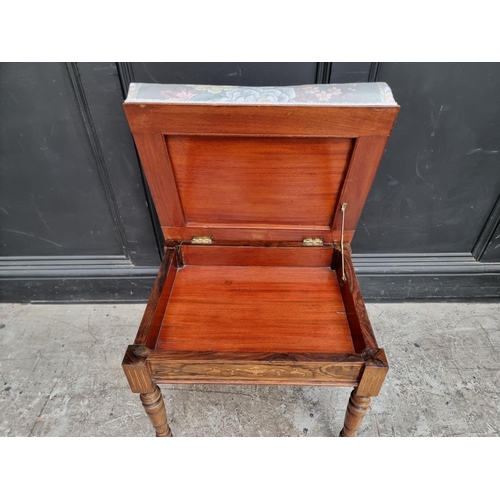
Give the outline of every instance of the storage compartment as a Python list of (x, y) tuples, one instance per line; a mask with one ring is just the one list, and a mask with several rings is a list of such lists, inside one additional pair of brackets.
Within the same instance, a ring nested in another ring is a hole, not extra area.
[(146, 347), (150, 377), (157, 383), (260, 383), (276, 383), (306, 385), (356, 385), (367, 357), (372, 355), (377, 349), (347, 248), (344, 265), (345, 281), (343, 277), (341, 252), (332, 246), (300, 247), (291, 245), (266, 247), (182, 244), (167, 250), (135, 343)]
[[(341, 270), (331, 266), (332, 260), (337, 264), (342, 258), (339, 252), (329, 245), (316, 248), (299, 247), (210, 246), (180, 245), (174, 253), (167, 253), (165, 259), (170, 262), (164, 283), (158, 297), (153, 296), (151, 307), (156, 308), (156, 319), (147, 335), (149, 348), (160, 351), (291, 353), (355, 353), (360, 341), (353, 340), (351, 328), (359, 323), (357, 313), (352, 318), (353, 297), (347, 282), (341, 278)], [(348, 272), (353, 267), (349, 263)]]
[(133, 391), (138, 392), (159, 436), (171, 435), (157, 384), (186, 383), (326, 385), (354, 387), (342, 435), (353, 435), (369, 403), (369, 397), (377, 395), (388, 369), (387, 359), (375, 340), (350, 256), (350, 243), (398, 110), (387, 85), (375, 83), (322, 87), (322, 101), (315, 98), (316, 86), (269, 90), (275, 95), (287, 95), (287, 101), (274, 106), (264, 97), (251, 103), (230, 102), (221, 87), (201, 98), (197, 86), (132, 85), (125, 109), (165, 238), (165, 255), (134, 344), (128, 347), (122, 366)]
[(170, 298), (161, 327), (156, 346), (159, 350), (269, 352), (326, 352), (353, 353), (354, 349), (338, 281), (334, 272), (328, 268), (256, 266), (199, 266), (191, 265), (177, 271)]

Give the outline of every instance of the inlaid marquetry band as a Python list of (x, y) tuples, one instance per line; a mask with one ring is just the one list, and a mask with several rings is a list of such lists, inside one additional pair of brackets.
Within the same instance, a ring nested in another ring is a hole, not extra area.
[(171, 361), (153, 368), (153, 378), (158, 382), (166, 383), (173, 382), (184, 382), (204, 380), (208, 382), (213, 381), (239, 380), (239, 383), (258, 383), (264, 381), (283, 383), (291, 382), (301, 384), (314, 383), (335, 385), (344, 384), (354, 386), (359, 378), (363, 365), (359, 364), (309, 363), (263, 363), (207, 362)]

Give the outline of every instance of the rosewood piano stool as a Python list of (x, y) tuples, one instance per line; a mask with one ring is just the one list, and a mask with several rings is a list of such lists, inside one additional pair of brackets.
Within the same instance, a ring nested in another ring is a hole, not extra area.
[(158, 437), (172, 436), (159, 384), (247, 384), (353, 386), (340, 436), (354, 436), (370, 404), (370, 398), (378, 394), (389, 368), (384, 350), (378, 347), (366, 310), (351, 257), (352, 238), (399, 109), (386, 83), (369, 83), (283, 87), (236, 87), (197, 85), (168, 85), (132, 83), (124, 107), (161, 225), (165, 243), (164, 256), (134, 344), (129, 346), (121, 364), (133, 392), (138, 393)]

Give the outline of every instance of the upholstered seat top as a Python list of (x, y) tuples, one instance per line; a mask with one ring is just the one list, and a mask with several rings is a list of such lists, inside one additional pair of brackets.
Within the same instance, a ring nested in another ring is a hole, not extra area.
[(316, 106), (398, 106), (387, 83), (377, 82), (371, 83), (333, 84), (326, 84), (274, 87), (256, 87), (234, 86), (158, 84), (138, 83), (131, 83), (126, 103), (190, 104), (239, 105), (293, 105)]

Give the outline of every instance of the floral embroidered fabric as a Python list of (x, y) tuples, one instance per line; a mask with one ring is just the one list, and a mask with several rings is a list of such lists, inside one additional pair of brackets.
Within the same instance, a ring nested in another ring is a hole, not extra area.
[(303, 105), (326, 106), (398, 106), (387, 83), (375, 82), (373, 83), (331, 84), (307, 85), (284, 87), (255, 87), (200, 85), (178, 85), (135, 83), (130, 84), (128, 96), (125, 102), (130, 103), (154, 103), (177, 104), (181, 103), (196, 104), (271, 105)]

